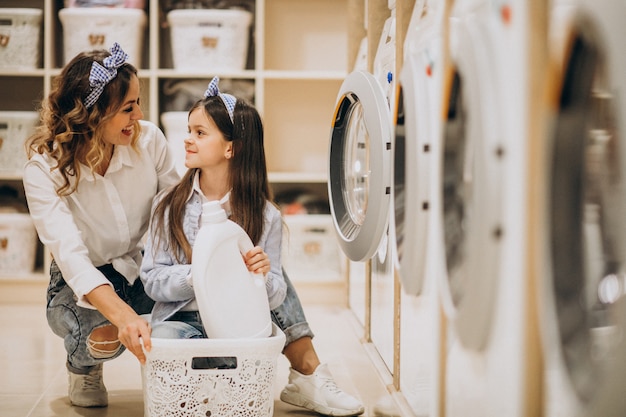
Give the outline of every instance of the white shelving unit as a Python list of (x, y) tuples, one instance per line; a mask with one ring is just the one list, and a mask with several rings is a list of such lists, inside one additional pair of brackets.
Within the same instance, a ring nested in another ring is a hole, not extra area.
[[(168, 80), (185, 79), (199, 79), (209, 81), (215, 74), (224, 79), (245, 79), (254, 82), (254, 101), (264, 121), (266, 148), (270, 178), (275, 192), (294, 187), (302, 187), (326, 194), (328, 140), (337, 91), (346, 75), (355, 52), (349, 53), (349, 11), (358, 0), (256, 0), (252, 44), (255, 53), (247, 70), (223, 73), (176, 71), (172, 65), (169, 28), (162, 26), (164, 19), (158, 0), (148, 0), (146, 9), (148, 24), (145, 31), (142, 64), (139, 72), (145, 118), (160, 126), (160, 114), (164, 112), (165, 98), (162, 92), (163, 83)], [(43, 10), (41, 50), (41, 68), (27, 71), (14, 71), (0, 70), (0, 111), (35, 111), (41, 100), (49, 94), (53, 78), (59, 74), (63, 65), (63, 29), (57, 14), (63, 6), (63, 0), (2, 0), (2, 7), (17, 7), (38, 8)], [(38, 268), (31, 280), (47, 280), (47, 263), (42, 249), (38, 262)], [(10, 184), (21, 189), (21, 176), (17, 174), (0, 177), (0, 184)], [(15, 278), (0, 276), (0, 280), (10, 280)]]

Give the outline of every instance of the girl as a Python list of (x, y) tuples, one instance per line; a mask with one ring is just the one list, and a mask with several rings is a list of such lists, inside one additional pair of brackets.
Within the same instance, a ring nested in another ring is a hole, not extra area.
[(266, 169), (261, 119), (255, 109), (230, 95), (218, 94), (216, 77), (210, 85), (205, 99), (196, 103), (189, 113), (190, 137), (185, 141), (186, 155), (185, 164), (189, 169), (180, 182), (156, 199), (141, 275), (147, 294), (156, 301), (152, 319), (153, 337), (184, 338), (207, 337), (200, 321), (191, 281), (191, 263), (192, 247), (199, 228), (202, 205), (205, 201), (219, 200), (229, 216), (243, 228), (257, 246), (244, 255), (250, 272), (265, 274), (266, 288), (271, 309), (278, 307), (285, 299), (286, 287), (280, 264), (280, 249), (282, 234), (282, 221), (280, 211), (272, 204)]
[(151, 205), (155, 194), (179, 180), (163, 134), (156, 126), (141, 119), (139, 82), (136, 69), (126, 61), (128, 57), (117, 43), (110, 50), (79, 54), (63, 69), (41, 111), (42, 126), (26, 145), (29, 159), (25, 166), (23, 180), (28, 206), (41, 241), (51, 253), (50, 282), (47, 293), (47, 319), (52, 330), (64, 339), (69, 373), (69, 398), (73, 405), (84, 407), (102, 407), (108, 404), (107, 392), (102, 380), (102, 363), (120, 355), (126, 346), (142, 363), (146, 358), (139, 342), (142, 337), (145, 348), (150, 350), (150, 326), (139, 314), (149, 313), (154, 303), (146, 294), (138, 277), (142, 256), (142, 239), (148, 226)]
[(288, 384), (281, 394), (283, 401), (328, 415), (343, 416), (360, 414), (365, 410), (360, 402), (337, 387), (326, 365), (320, 363), (311, 341), (313, 335), (307, 323), (295, 290), (283, 272), (280, 261), (282, 234), (282, 220), (280, 212), (271, 202), (263, 143), (263, 126), (259, 115), (253, 107), (229, 94), (219, 93), (217, 76), (211, 81), (203, 99), (197, 102), (191, 109), (188, 116), (189, 136), (185, 142), (187, 172), (180, 183), (158, 196), (155, 203), (141, 274), (147, 292), (156, 302), (152, 317), (153, 337), (180, 338), (206, 337), (195, 301), (191, 278), (191, 263), (192, 246), (199, 228), (202, 202), (218, 199), (230, 217), (244, 229), (257, 246), (244, 256), (249, 271), (265, 274), (267, 291), (273, 320), (286, 334), (287, 339), (284, 351), (292, 366)]

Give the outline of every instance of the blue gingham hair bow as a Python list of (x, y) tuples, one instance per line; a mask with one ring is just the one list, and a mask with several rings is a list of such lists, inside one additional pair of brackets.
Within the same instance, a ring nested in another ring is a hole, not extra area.
[(207, 88), (204, 94), (204, 98), (216, 96), (220, 97), (224, 103), (228, 112), (231, 122), (234, 122), (234, 118), (233, 115), (236, 102), (236, 98), (229, 94), (224, 93), (220, 93), (218, 86), (219, 80), (217, 76), (212, 79)]
[(90, 92), (83, 102), (88, 109), (93, 106), (101, 95), (106, 85), (117, 76), (117, 69), (125, 63), (129, 56), (122, 50), (120, 45), (115, 41), (110, 51), (111, 55), (104, 59), (102, 65), (95, 61), (93, 62), (89, 78), (90, 86)]

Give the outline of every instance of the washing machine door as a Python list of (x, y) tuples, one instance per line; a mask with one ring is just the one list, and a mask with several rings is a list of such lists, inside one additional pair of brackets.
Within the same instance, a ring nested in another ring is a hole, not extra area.
[(388, 225), (391, 188), (391, 152), (392, 128), (390, 112), (383, 89), (373, 75), (364, 71), (354, 71), (344, 81), (340, 89), (332, 125), (329, 156), (329, 195), (331, 212), (341, 248), (351, 261), (363, 261), (371, 258), (377, 250)]
[(444, 98), (447, 112), (442, 134), (442, 168), (440, 189), (446, 273), (441, 282), (442, 304), (460, 342), (466, 348), (480, 350), (486, 346), (492, 321), (498, 282), (499, 263), (503, 233), (502, 218), (503, 193), (502, 186), (504, 145), (501, 141), (501, 122), (504, 118), (500, 112), (505, 107), (499, 98), (499, 74), (494, 71), (496, 46), (489, 44), (495, 39), (480, 31), (482, 27), (457, 21), (456, 25), (451, 25), (451, 49), (454, 64), (446, 81), (449, 94)]
[[(550, 230), (551, 286), (557, 322), (557, 335), (561, 354), (571, 386), (586, 411), (594, 401), (597, 413), (584, 413), (590, 416), (620, 416), (626, 413), (623, 390), (626, 379), (624, 332), (626, 328), (624, 312), (626, 281), (626, 161), (624, 92), (626, 69), (621, 42), (608, 49), (599, 35), (602, 29), (581, 17), (574, 32), (566, 56), (557, 116), (555, 120), (552, 142), (549, 212)], [(618, 51), (620, 56), (607, 56), (609, 50)], [(623, 23), (616, 21), (616, 28)]]
[(431, 180), (433, 167), (432, 142), (436, 133), (432, 127), (433, 114), (439, 115), (439, 109), (435, 107), (432, 86), (436, 81), (427, 79), (433, 75), (432, 62), (423, 62), (429, 56), (423, 53), (405, 60), (400, 78), (395, 127), (395, 141), (393, 149), (393, 196), (395, 240), (398, 269), (404, 292), (411, 295), (420, 295), (424, 286), (431, 203)]

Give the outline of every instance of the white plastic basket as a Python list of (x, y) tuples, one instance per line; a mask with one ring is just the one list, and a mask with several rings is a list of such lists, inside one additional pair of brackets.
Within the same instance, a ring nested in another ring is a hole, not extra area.
[(17, 111), (0, 111), (0, 174), (7, 175), (21, 176), (24, 165), (27, 159), (24, 144), (27, 138), (34, 133), (35, 128), (39, 121), (39, 116), (37, 112)]
[(143, 10), (131, 8), (115, 8), (96, 7), (92, 8), (64, 8), (59, 11), (59, 18), (63, 26), (64, 60), (66, 64), (80, 52), (98, 49), (110, 49), (114, 42), (119, 43), (122, 48), (129, 56), (128, 62), (140, 69), (141, 64), (142, 48), (147, 17)]
[(182, 177), (187, 170), (185, 163), (185, 154), (184, 141), (188, 135), (188, 111), (174, 111), (172, 112), (165, 112), (161, 114), (161, 122), (163, 126), (165, 135), (167, 139), (169, 149), (175, 161), (175, 166), (178, 174)]
[(40, 60), (40, 35), (42, 16), (43, 13), (41, 9), (26, 8), (0, 8), (0, 68), (5, 69), (35, 69), (39, 66)]
[(21, 275), (29, 274), (33, 272), (35, 264), (37, 241), (37, 236), (35, 228), (29, 214), (22, 213), (0, 212), (0, 275), (15, 278)]
[[(152, 350), (146, 353), (146, 362), (142, 367), (142, 376), (144, 396), (144, 417), (203, 417), (210, 416), (269, 417), (273, 415), (274, 397), (277, 358), (284, 346), (286, 336), (274, 323), (272, 336), (267, 338), (241, 339), (152, 339)], [(236, 358), (237, 366), (233, 369), (194, 369), (193, 358), (222, 357)]]
[(167, 17), (171, 30), (171, 39), (174, 68), (180, 70), (199, 70), (212, 72), (223, 71), (233, 71), (245, 69), (249, 40), (249, 30), (252, 20), (252, 13), (243, 10), (231, 9), (177, 9), (168, 13)]

